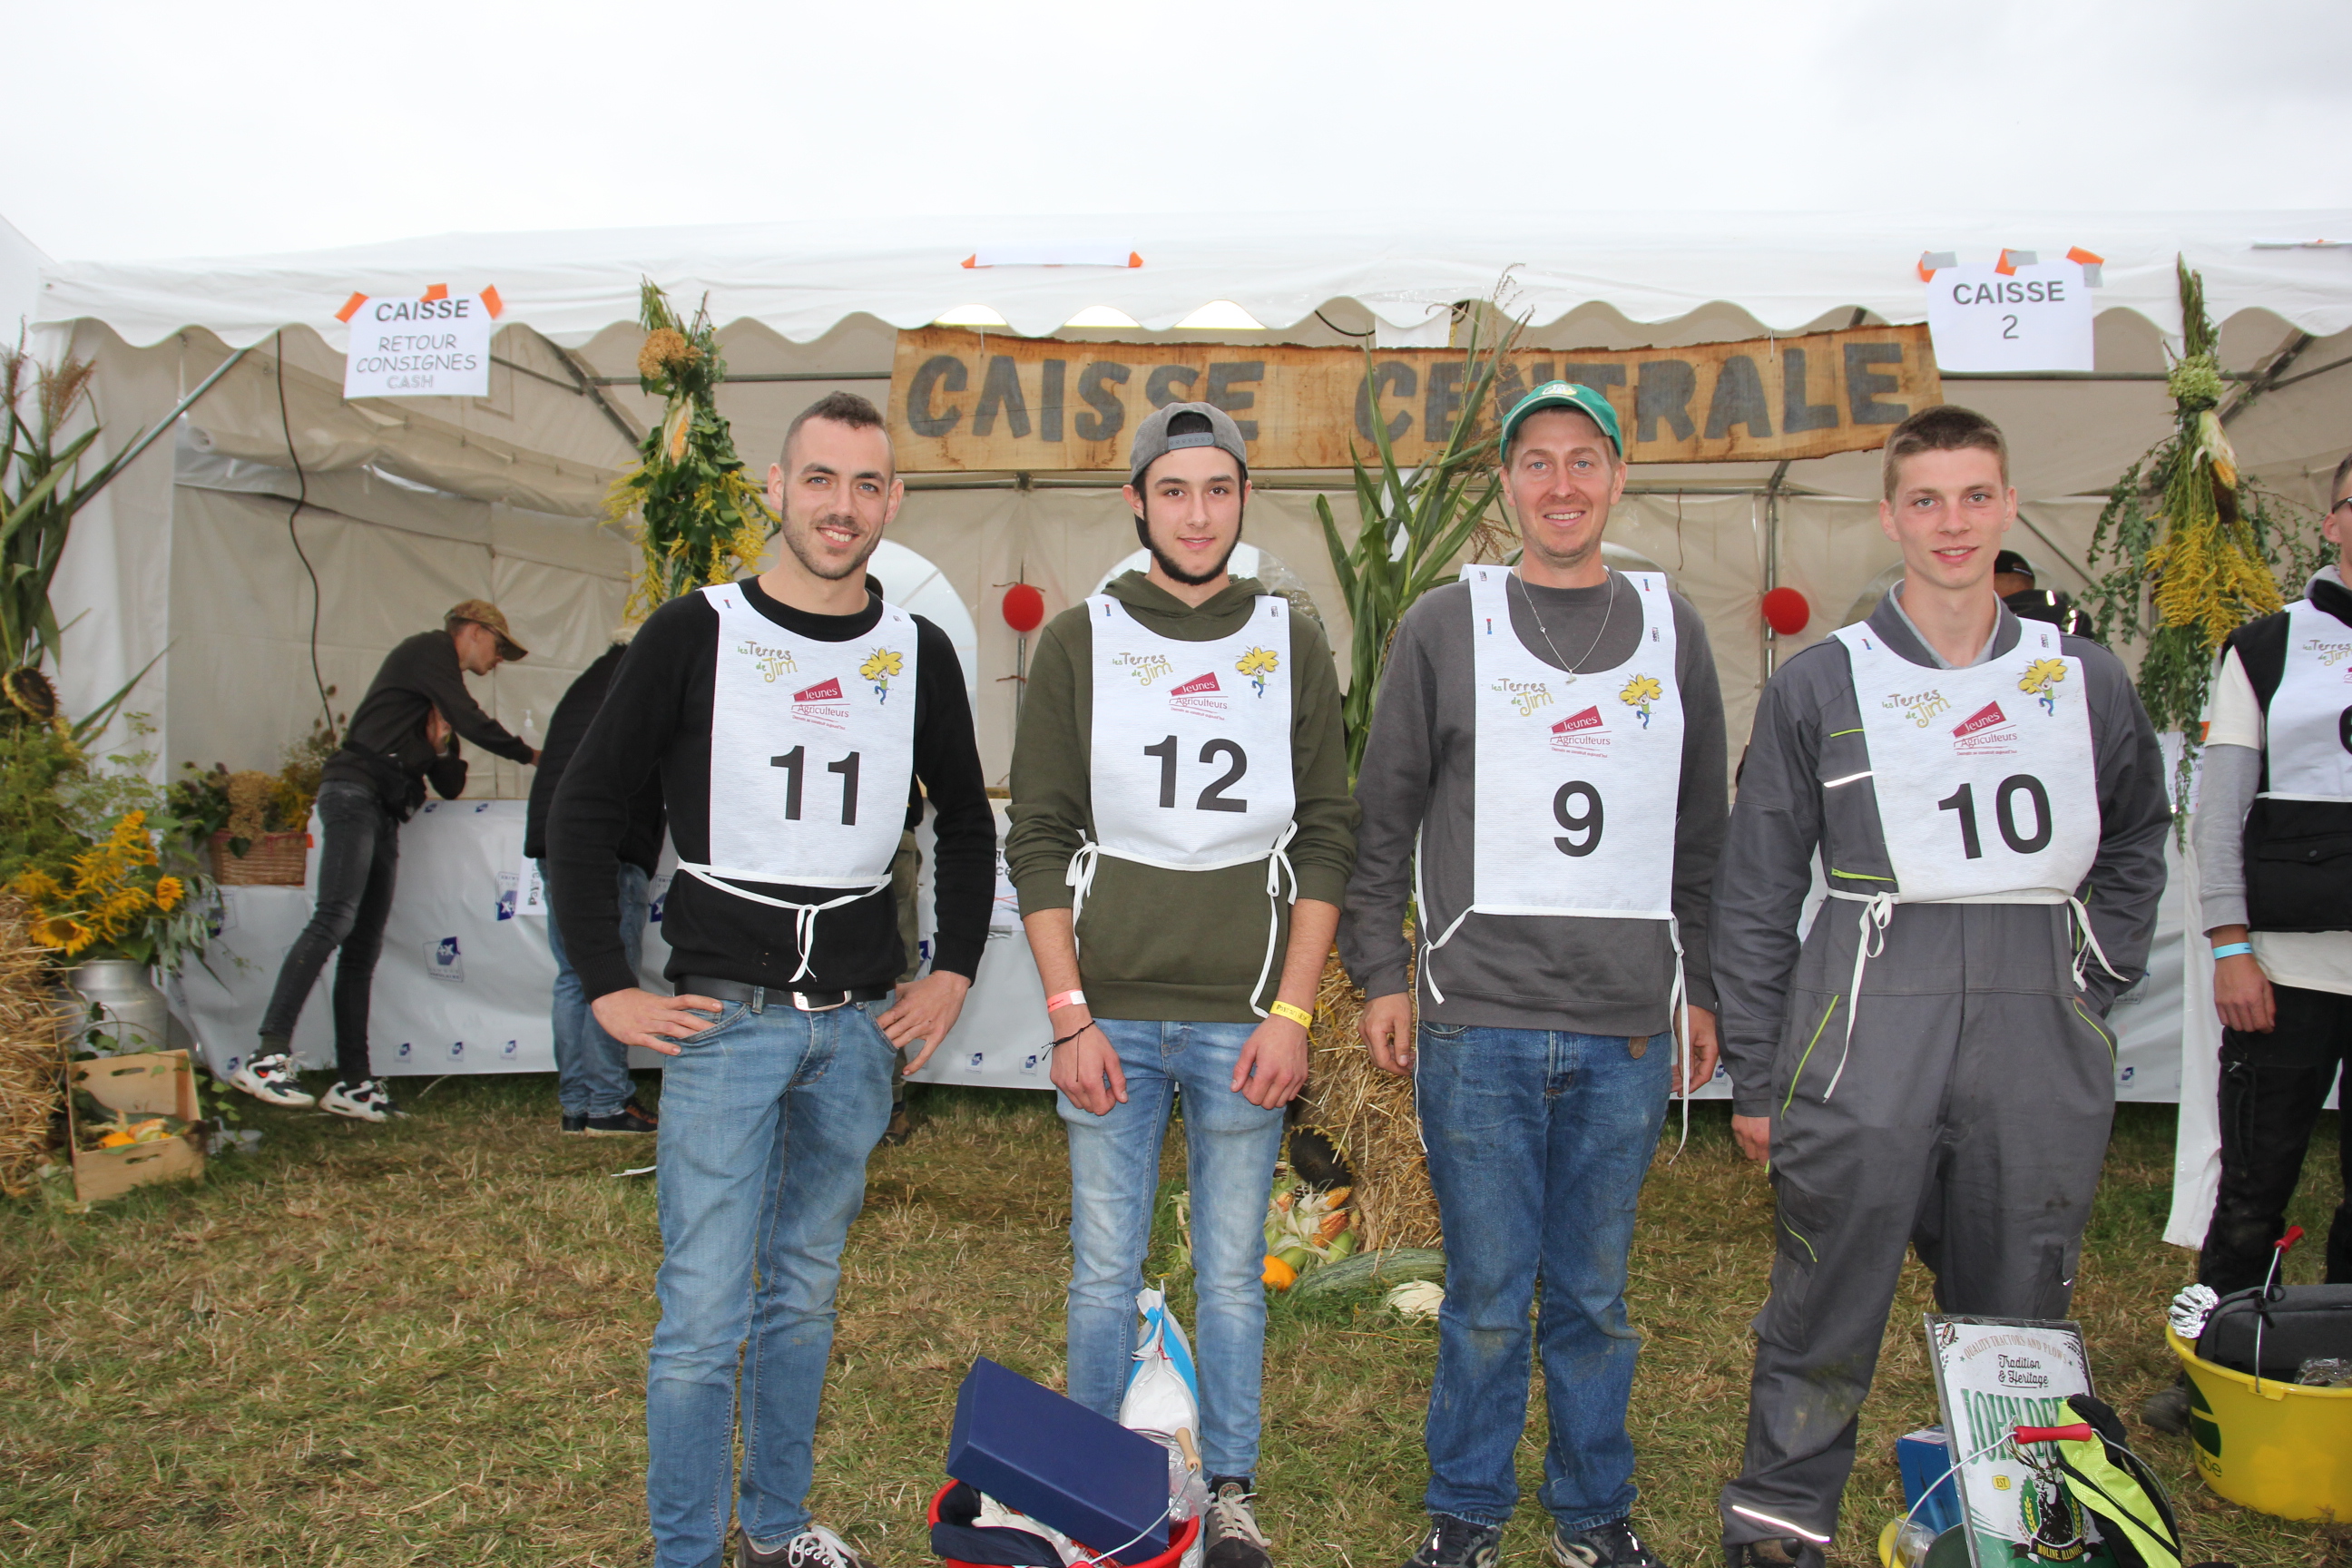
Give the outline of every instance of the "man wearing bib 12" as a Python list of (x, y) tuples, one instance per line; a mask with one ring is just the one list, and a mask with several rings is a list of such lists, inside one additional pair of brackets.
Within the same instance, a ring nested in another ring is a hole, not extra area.
[(1212, 1492), (1203, 1531), (1209, 1568), (1266, 1568), (1272, 1558), (1254, 1508), (1265, 1324), (1263, 1222), (1287, 1105), (1307, 1077), (1307, 1028), (1352, 859), (1356, 809), (1348, 794), (1340, 695), (1322, 629), (1254, 580), (1228, 576), (1249, 492), (1244, 439), (1229, 414), (1202, 402), (1156, 410), (1135, 432), (1126, 496), (1150, 561), (1046, 626), (1029, 673), (1013, 766), (1007, 857), (1047, 998), (1058, 1109), (1067, 1129), (1073, 1184), (1073, 1270), (1067, 1302), (1068, 1395), (1115, 1417), (1131, 1365), (1142, 1273), (1172, 1096), (1182, 1093), (1196, 1286), (1202, 1458)]
[[(866, 1162), (887, 1124), (896, 1048), (914, 1045), (912, 1072), (952, 1029), (983, 948), (994, 888), (994, 833), (959, 660), (940, 629), (866, 593), (865, 564), (903, 496), (880, 414), (862, 397), (834, 393), (793, 421), (768, 487), (782, 525), (774, 564), (758, 576), (688, 594), (656, 609), (638, 633), (560, 786), (550, 836), (554, 915), (598, 1022), (616, 1039), (666, 1055), (656, 1156), (662, 1258), (647, 1384), (648, 1496), (657, 1568), (718, 1568), (727, 1536), (740, 1360), (742, 1457), (734, 1510), (741, 1534), (738, 1568), (863, 1568), (860, 1557), (811, 1516), (812, 1444), (832, 1338), (842, 1246), (863, 1199)], [(618, 937), (615, 861), (637, 789), (658, 768), (680, 864), (664, 908), (673, 997), (641, 990)], [(936, 806), (937, 952), (930, 974), (898, 986), (903, 948), (888, 885), (913, 779)]]
[[(1504, 490), (1522, 542), (1517, 567), (1468, 566), (1462, 583), (1429, 592), (1402, 620), (1382, 680), (1357, 787), (1364, 821), (1341, 933), (1341, 955), (1369, 997), (1361, 1030), (1381, 1068), (1414, 1074), (1422, 1134), (1443, 1225), (1448, 1277), (1426, 1421), (1431, 1529), (1411, 1562), (1414, 1568), (1487, 1568), (1518, 1499), (1513, 1459), (1527, 1421), (1530, 1309), (1542, 1281), (1534, 1340), (1544, 1374), (1549, 1431), (1541, 1502), (1555, 1522), (1551, 1552), (1567, 1568), (1656, 1563), (1630, 1525), (1634, 1455), (1624, 1423), (1638, 1348), (1623, 1300), (1634, 1208), (1677, 1078), (1677, 1026), (1688, 1018), (1687, 1087), (1706, 1082), (1716, 1058), (1705, 921), (1726, 813), (1725, 733), (1718, 682), (1701, 618), (1656, 573), (1612, 571), (1601, 557), (1603, 532), (1628, 476), (1617, 416), (1601, 392), (1553, 381), (1512, 405), (1501, 428)], [(1417, 907), (1421, 1017), (1416, 1048), (1405, 922), (1408, 897)]]
[[(1858, 1423), (1907, 1247), (1934, 1272), (1941, 1311), (2032, 1319), (2063, 1318), (2113, 1115), (2114, 1044), (2103, 1015), (2143, 969), (2165, 878), (2161, 841), (2170, 820), (2158, 748), (2124, 667), (2098, 644), (2012, 615), (1995, 595), (1996, 555), (2017, 511), (2001, 432), (1983, 416), (1948, 405), (1918, 411), (1895, 428), (1885, 447), (1882, 529), (1901, 549), (1906, 575), (1867, 619), (1794, 655), (1767, 686), (1755, 721), (1715, 897), (1714, 963), (1739, 1147), (1771, 1172), (1778, 1250), (1757, 1336), (1744, 1467), (1720, 1500), (1729, 1564), (1821, 1564), (1854, 1455)], [(1831, 893), (1801, 940), (1800, 917), (1817, 865)]]

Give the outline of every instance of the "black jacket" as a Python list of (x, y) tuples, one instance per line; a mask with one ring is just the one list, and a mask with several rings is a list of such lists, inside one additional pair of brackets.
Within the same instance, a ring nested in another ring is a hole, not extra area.
[(532, 749), (481, 710), (466, 684), (453, 639), (447, 630), (432, 630), (406, 637), (387, 655), (351, 721), (343, 749), (331, 757), (322, 769), (322, 782), (358, 783), (374, 787), (384, 805), (404, 817), (423, 801), (426, 777), (445, 798), (455, 798), (466, 785), (467, 765), (454, 749), (436, 752), (426, 737), (427, 714), (437, 708), (457, 736), (511, 761), (529, 764)]
[[(548, 724), (528, 803), (523, 852), (530, 858), (546, 858), (548, 825), (561, 778), (604, 703), (614, 674), (627, 650), (625, 644), (614, 643), (577, 677), (557, 706)], [(627, 802), (627, 821), (618, 846), (619, 858), (654, 874), (661, 849), (665, 828), (661, 775), (656, 770)]]

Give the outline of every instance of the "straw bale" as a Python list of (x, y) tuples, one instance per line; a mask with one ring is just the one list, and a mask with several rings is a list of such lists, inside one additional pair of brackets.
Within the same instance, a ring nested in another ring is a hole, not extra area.
[(0, 895), (0, 1192), (20, 1196), (33, 1183), (35, 1171), (48, 1156), (61, 1102), (61, 1070), (66, 1055), (60, 1042), (54, 991), (43, 952), (28, 940), (25, 905), (12, 895)]
[(1412, 1081), (1377, 1068), (1357, 1031), (1366, 997), (1349, 979), (1335, 952), (1327, 963), (1318, 993), (1307, 1101), (1298, 1120), (1322, 1131), (1340, 1150), (1350, 1169), (1363, 1245), (1368, 1247), (1438, 1245), (1441, 1226), (1420, 1138)]

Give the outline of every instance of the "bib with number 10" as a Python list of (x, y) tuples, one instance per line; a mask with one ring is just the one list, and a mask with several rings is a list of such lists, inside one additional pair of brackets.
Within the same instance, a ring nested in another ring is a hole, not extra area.
[(1895, 655), (1865, 622), (1833, 632), (1848, 651), (1884, 837), (1897, 887), (1833, 877), (1832, 886), (1856, 894), (1892, 890), (1899, 901), (2062, 902), (2071, 898), (2096, 858), (2100, 823), (2084, 666), (2064, 655), (2058, 627), (2026, 620), (2011, 652), (1962, 670), (1927, 668)]

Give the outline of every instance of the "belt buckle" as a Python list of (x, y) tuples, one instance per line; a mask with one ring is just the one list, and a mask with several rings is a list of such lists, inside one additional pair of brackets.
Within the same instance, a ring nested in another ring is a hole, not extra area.
[(795, 991), (787, 993), (793, 1006), (801, 1012), (812, 1014), (833, 1010), (847, 1005), (848, 997), (845, 992), (839, 994), (840, 999), (831, 1003), (820, 1005), (812, 1005), (809, 994)]

